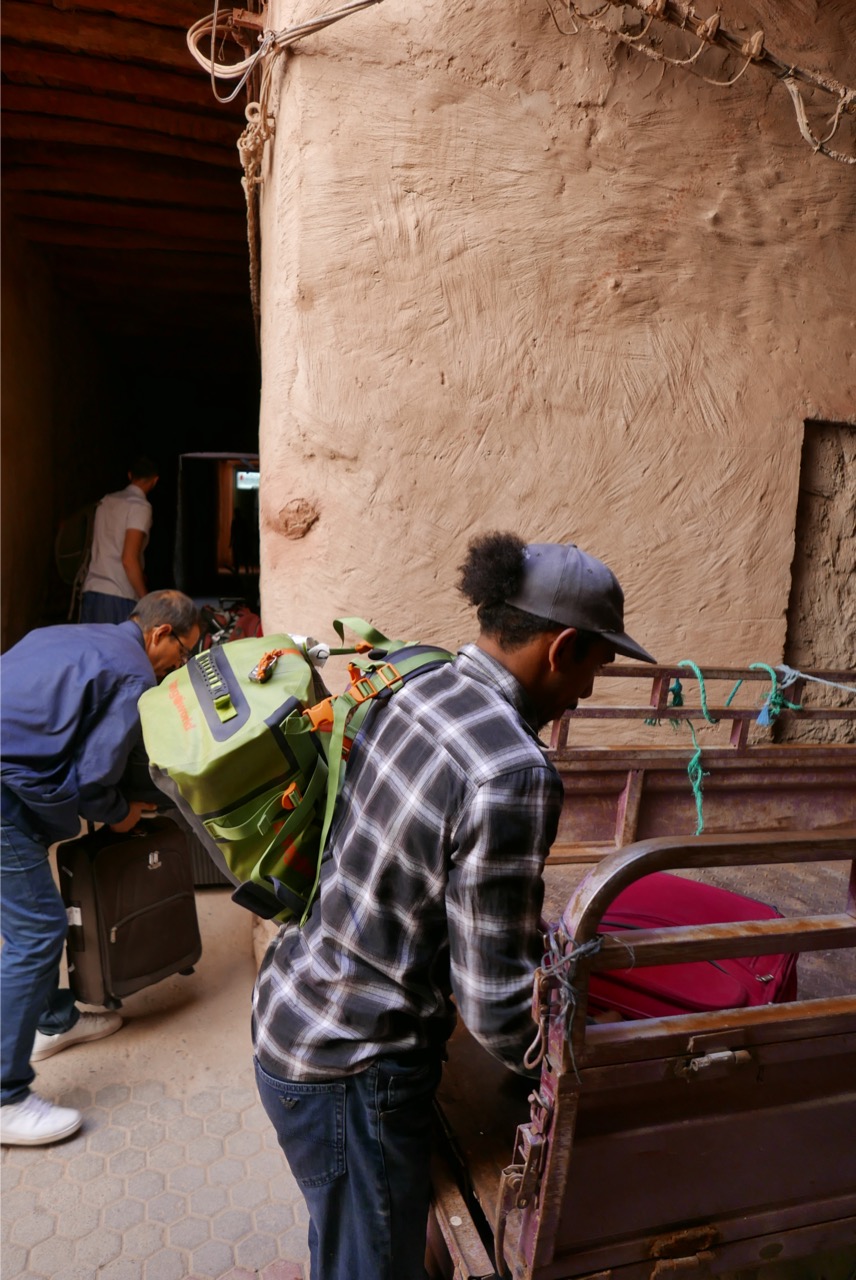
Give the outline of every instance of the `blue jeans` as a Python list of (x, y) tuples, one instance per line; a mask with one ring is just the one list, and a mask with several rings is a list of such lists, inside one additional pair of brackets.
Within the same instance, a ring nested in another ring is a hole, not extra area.
[(49, 1035), (71, 1029), (80, 1017), (71, 991), (59, 988), (60, 963), (67, 929), (66, 911), (52, 876), (47, 850), (34, 832), (26, 831), (0, 817), (0, 891), (3, 946), (0, 959), (0, 1106), (19, 1101), (28, 1094), (35, 1074), (29, 1062), (37, 1029)]
[(380, 1058), (359, 1074), (318, 1083), (290, 1082), (269, 1075), (256, 1060), (256, 1077), (259, 1094), (293, 1174), (301, 1188), (310, 1216), (309, 1241), (312, 1280), (425, 1280), (426, 1234), (430, 1195), (430, 1160), (433, 1099), (441, 1072), (440, 1053), (427, 1050)]
[(111, 623), (118, 624), (127, 621), (137, 604), (136, 599), (119, 597), (104, 593), (89, 591), (82, 594), (80, 621), (84, 623)]

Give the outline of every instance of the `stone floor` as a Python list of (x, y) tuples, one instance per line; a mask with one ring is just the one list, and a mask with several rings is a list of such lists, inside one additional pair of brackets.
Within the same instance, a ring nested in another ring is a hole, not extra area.
[(254, 973), (251, 916), (230, 902), (228, 891), (207, 889), (197, 893), (204, 952), (193, 976), (172, 978), (125, 1001), (126, 1025), (110, 1039), (76, 1047), (39, 1065), (36, 1089), (49, 1099), (84, 1111), (84, 1129), (67, 1141), (50, 1147), (2, 1148), (2, 1280), (253, 1280), (307, 1280), (306, 1210), (254, 1090), (249, 1032), (249, 1005)]

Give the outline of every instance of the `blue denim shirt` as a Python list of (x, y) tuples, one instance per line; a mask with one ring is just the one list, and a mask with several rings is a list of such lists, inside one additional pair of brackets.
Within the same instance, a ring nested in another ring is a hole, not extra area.
[(142, 693), (157, 682), (145, 649), (142, 631), (135, 621), (119, 624), (60, 625), (33, 630), (0, 658), (0, 768), (6, 817), (13, 822), (22, 819), (49, 843), (78, 835), (80, 818), (107, 823), (122, 821), (130, 808), (118, 786), (132, 749), (142, 740), (137, 703)]

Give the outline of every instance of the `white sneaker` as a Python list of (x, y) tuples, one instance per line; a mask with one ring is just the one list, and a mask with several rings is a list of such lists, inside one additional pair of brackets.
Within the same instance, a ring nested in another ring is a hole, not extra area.
[(36, 1032), (33, 1050), (30, 1056), (30, 1062), (39, 1062), (76, 1044), (94, 1041), (111, 1035), (122, 1026), (123, 1020), (116, 1012), (100, 1013), (82, 1013), (74, 1026), (65, 1032), (50, 1034)]
[(4, 1145), (38, 1145), (52, 1143), (70, 1136), (80, 1128), (83, 1118), (80, 1112), (74, 1109), (57, 1106), (31, 1092), (19, 1102), (7, 1104), (0, 1108), (0, 1142)]

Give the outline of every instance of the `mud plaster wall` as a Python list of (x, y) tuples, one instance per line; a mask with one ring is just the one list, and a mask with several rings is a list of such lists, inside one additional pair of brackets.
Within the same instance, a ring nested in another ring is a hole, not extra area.
[[(626, 587), (628, 627), (664, 662), (687, 657), (722, 665), (783, 658), (804, 419), (856, 420), (854, 268), (856, 261), (856, 170), (814, 155), (800, 138), (786, 91), (753, 67), (730, 90), (649, 62), (590, 31), (564, 38), (541, 3), (386, 2), (307, 40), (280, 71), (277, 121), (263, 191), (262, 598), (265, 626), (330, 635), (330, 618), (354, 611), (398, 632), (457, 642), (472, 636), (472, 618), (454, 591), (455, 568), (474, 532), (507, 527), (533, 539), (573, 539), (608, 561)], [(774, 52), (856, 83), (856, 8), (845, 2), (734, 3), (721, 10), (724, 26), (764, 27)], [(280, 28), (307, 15), (273, 0), (270, 21)]]

